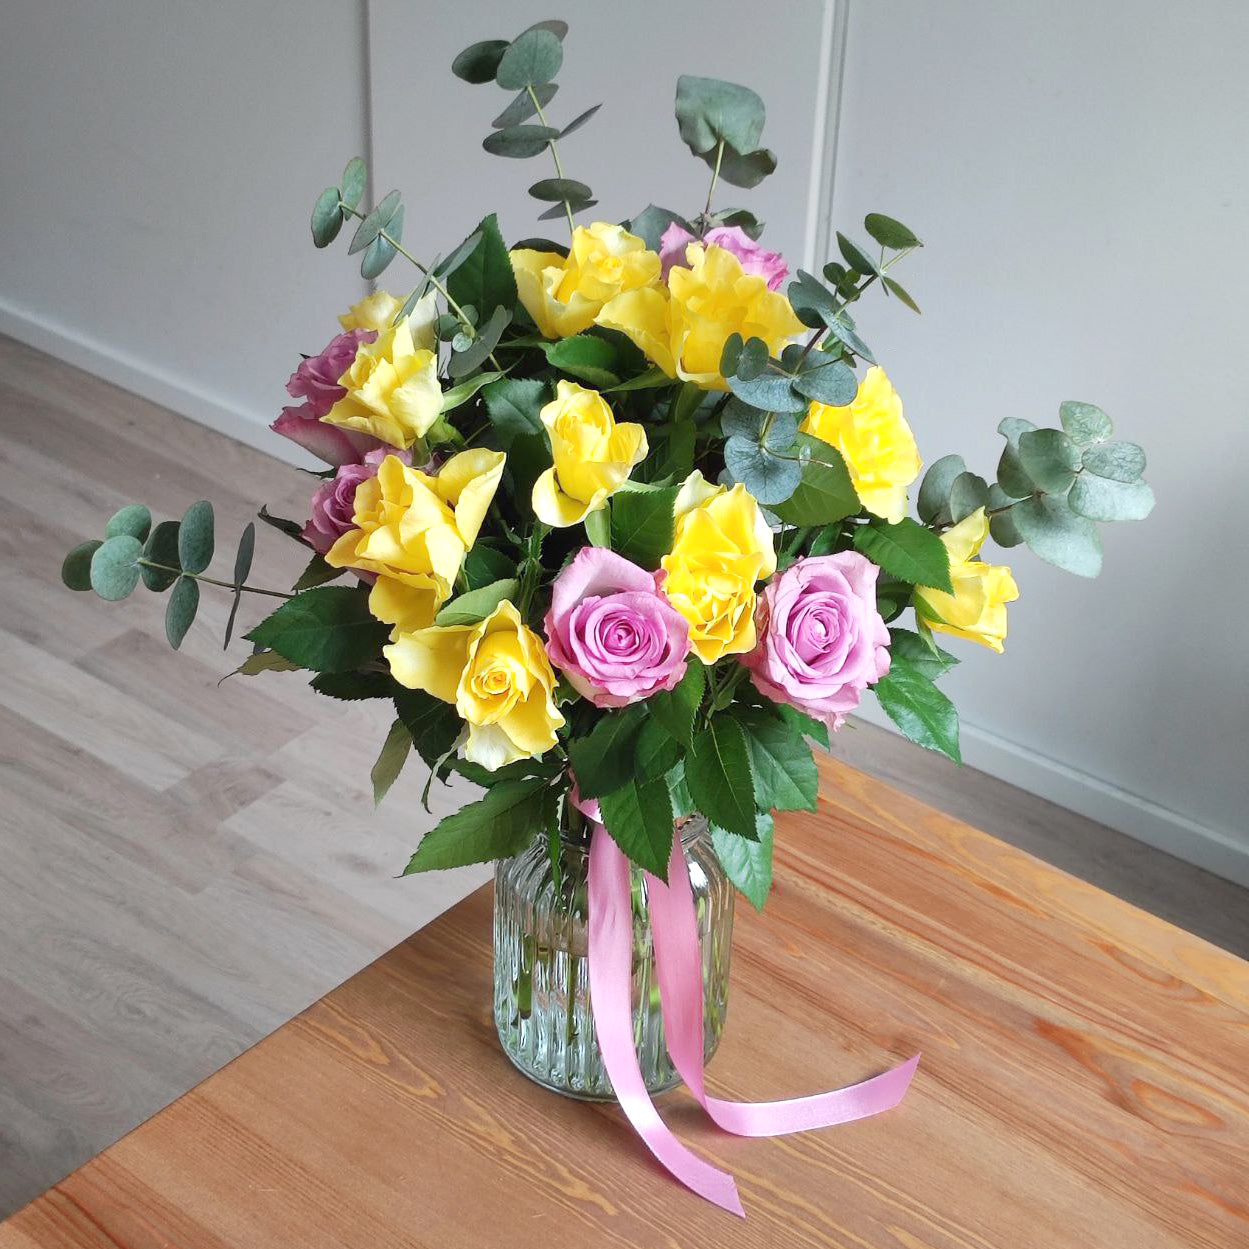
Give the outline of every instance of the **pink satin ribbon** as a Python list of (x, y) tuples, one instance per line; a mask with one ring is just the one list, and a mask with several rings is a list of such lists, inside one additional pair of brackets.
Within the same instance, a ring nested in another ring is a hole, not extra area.
[[(691, 885), (679, 837), (674, 834), (667, 884), (644, 872), (667, 1048), (678, 1073), (714, 1122), (726, 1131), (743, 1136), (775, 1136), (867, 1118), (897, 1105), (909, 1086), (919, 1060), (918, 1054), (899, 1066), (856, 1085), (812, 1096), (774, 1102), (736, 1103), (708, 1096), (703, 1079), (704, 1038), (702, 961)], [(592, 1013), (605, 1066), (622, 1109), (651, 1152), (676, 1178), (701, 1196), (739, 1217), (744, 1214), (734, 1177), (694, 1155), (665, 1126), (647, 1092), (634, 1045), (631, 999), (633, 932), (629, 861), (599, 821), (597, 803), (573, 798), (593, 825), (588, 877), (588, 955)]]

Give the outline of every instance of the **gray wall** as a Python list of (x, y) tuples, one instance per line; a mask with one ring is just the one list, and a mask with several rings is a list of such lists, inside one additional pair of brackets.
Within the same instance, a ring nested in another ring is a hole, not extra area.
[[(930, 245), (901, 276), (926, 309), (923, 319), (874, 301), (860, 321), (897, 384), (927, 460), (956, 449), (987, 474), (996, 462), (1002, 415), (1049, 421), (1063, 397), (1097, 400), (1149, 451), (1158, 507), (1150, 522), (1106, 531), (1106, 572), (1087, 584), (1012, 552), (1023, 596), (1012, 609), (1008, 659), (967, 647), (950, 687), (964, 714), (969, 761), (1226, 874), (1249, 880), (1245, 757), (1246, 669), (1238, 639), (1249, 598), (1235, 486), (1246, 463), (1245, 377), (1249, 93), (1241, 67), (1249, 20), (1240, 4), (1210, 0), (1188, 9), (1152, 0), (1036, 6), (887, 0), (773, 5), (761, 32), (756, 5), (544, 3), (481, 3), (461, 9), (398, 0), (193, 4), (185, 0), (47, 0), (6, 6), (0, 50), (0, 328), (279, 455), (288, 451), (267, 433), (295, 352), (320, 346), (338, 309), (364, 288), (342, 245), (316, 254), (305, 233), (311, 199), (351, 153), (373, 154), (380, 190), (400, 185), (409, 204), (404, 238), (425, 254), (447, 249), (493, 208), (511, 237), (540, 230), (524, 187), (548, 172), (544, 163), (491, 159), (477, 146), (504, 94), (454, 81), (446, 68), (457, 48), (562, 10), (573, 25), (556, 117), (604, 101), (600, 117), (566, 144), (568, 172), (595, 186), (604, 218), (620, 219), (653, 198), (682, 209), (700, 205), (707, 174), (682, 149), (670, 115), (673, 79), (684, 70), (746, 80), (765, 96), (780, 172), (749, 198), (790, 258), (821, 252), (829, 217), (853, 233), (866, 210), (890, 211), (918, 229)], [(839, 34), (845, 34), (840, 126), (824, 133), (836, 116)], [(835, 136), (836, 167), (821, 158)]]

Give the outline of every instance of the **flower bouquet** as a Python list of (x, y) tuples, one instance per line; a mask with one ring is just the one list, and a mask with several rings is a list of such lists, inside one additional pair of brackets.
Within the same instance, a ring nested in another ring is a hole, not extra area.
[[(289, 594), (250, 584), (255, 527), (247, 525), (229, 579), (209, 578), (214, 514), (206, 501), (154, 526), (147, 507), (130, 504), (64, 560), (65, 584), (116, 601), (139, 585), (168, 594), (166, 633), (176, 648), (192, 623), (203, 583), (284, 600), (245, 636), (254, 646), (237, 673), (304, 670), (327, 699), (385, 699), (395, 714), (372, 775), (379, 801), (415, 749), (435, 783), (459, 774), (486, 792), (427, 832), (404, 871), (411, 874), (497, 859), (495, 1017), (508, 1056), (533, 1079), (574, 1096), (618, 1096), (658, 1155), (691, 1186), (732, 1204), (647, 1114), (646, 1096), (683, 1078), (719, 1123), (739, 1131), (738, 1108), (705, 1096), (701, 1072), (725, 1021), (734, 887), (761, 908), (770, 888), (774, 812), (816, 808), (817, 772), (812, 754), (870, 692), (906, 737), (958, 760), (958, 717), (936, 681), (955, 663), (938, 634), (1002, 651), (1015, 584), (1010, 569), (983, 558), (983, 545), (1018, 546), (1078, 575), (1095, 576), (1102, 558), (1095, 522), (1143, 518), (1153, 506), (1140, 447), (1113, 439), (1110, 418), (1089, 403), (1062, 403), (1057, 428), (1009, 417), (993, 482), (946, 454), (929, 467), (908, 510), (922, 461), (901, 401), (850, 312), (868, 294), (919, 311), (894, 271), (922, 242), (898, 220), (873, 213), (818, 274), (797, 270), (759, 242), (764, 225), (747, 208), (718, 206), (722, 187), (752, 188), (777, 166), (762, 142), (764, 103), (745, 86), (686, 76), (675, 87), (679, 137), (710, 170), (706, 204), (692, 216), (650, 204), (625, 222), (576, 223), (596, 202), (589, 186), (565, 174), (565, 153), (598, 106), (559, 126), (550, 117), (567, 26), (553, 21), (465, 49), (451, 67), (462, 81), (500, 86), (510, 97), (482, 147), (507, 159), (550, 155), (554, 173), (528, 188), (569, 237), (507, 242), (493, 214), (441, 258), (419, 258), (404, 242), (404, 206), (396, 190), (363, 207), (368, 171), (358, 158), (317, 198), (310, 223), (315, 246), (327, 247), (347, 224), (363, 277), (375, 280), (401, 255), (416, 271), (405, 296), (379, 290), (339, 317), (341, 333), (295, 368), (275, 430), (324, 461), (304, 518), (258, 517), (308, 549), (309, 565)], [(858, 1087), (859, 1114), (896, 1102), (909, 1068)], [(827, 1093), (802, 1126), (852, 1117)], [(774, 1130), (794, 1126), (775, 1106)]]

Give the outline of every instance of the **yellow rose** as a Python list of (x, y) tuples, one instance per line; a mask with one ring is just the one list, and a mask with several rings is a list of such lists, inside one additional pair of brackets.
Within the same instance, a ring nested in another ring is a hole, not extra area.
[(706, 665), (725, 655), (746, 653), (755, 647), (755, 583), (772, 575), (776, 568), (772, 533), (755, 499), (740, 483), (729, 489), (707, 483), (697, 471), (685, 480), (674, 505), (675, 525), (673, 550), (660, 562), (664, 571), (663, 591), (669, 602), (689, 623), (692, 649)]
[(687, 248), (688, 268), (675, 266), (669, 271), (667, 299), (659, 288), (623, 294), (613, 299), (600, 313), (597, 324), (626, 333), (644, 353), (670, 376), (693, 382), (706, 389), (723, 390), (728, 388), (718, 368), (725, 343), (733, 333), (762, 339), (773, 356), (804, 330), (785, 296), (769, 290), (765, 277), (745, 274), (737, 257), (722, 247), (690, 243)]
[(1018, 590), (1009, 567), (989, 565), (975, 559), (988, 534), (988, 521), (984, 509), (980, 508), (941, 536), (950, 558), (950, 576), (954, 591), (953, 595), (925, 587), (915, 587), (914, 605), (917, 616), (933, 630), (960, 637), (1001, 653), (1007, 632), (1007, 613), (1005, 604), (1018, 599)]
[(545, 338), (552, 339), (567, 337), (589, 328), (606, 302), (623, 292), (655, 285), (661, 276), (659, 255), (647, 249), (644, 241), (615, 224), (598, 223), (574, 229), (569, 255), (518, 248), (510, 253), (519, 299)]
[(467, 551), (473, 546), (504, 469), (504, 453), (474, 448), (451, 457), (434, 477), (406, 465), (396, 456), (386, 456), (375, 477), (359, 483), (354, 500), (354, 529), (340, 537), (324, 558), (333, 567), (348, 567), (377, 575), (368, 601), (371, 614), (399, 630), (430, 626), (440, 605), (449, 597)]
[(380, 332), (390, 327), (402, 306), (403, 301), (383, 290), (377, 291), (350, 307), (347, 313), (340, 315), (338, 319), (343, 331), (362, 330)]
[(374, 342), (360, 345), (352, 365), (338, 380), (348, 393), (321, 419), (327, 423), (376, 437), (391, 447), (409, 448), (433, 426), (441, 411), (442, 393), (438, 376), (438, 360), (435, 352), (415, 344), (411, 318), (406, 318), (398, 324), (381, 331)]
[(812, 402), (800, 429), (837, 448), (845, 461), (855, 491), (867, 511), (892, 523), (901, 522), (907, 510), (907, 487), (918, 477), (922, 464), (911, 429), (904, 418), (902, 403), (882, 368), (873, 365), (866, 373), (851, 404), (843, 408)]
[(395, 679), (408, 688), (423, 690), (452, 705), (469, 726), (464, 757), (492, 771), (522, 758), (539, 757), (556, 744), (556, 730), (566, 722), (553, 703), (556, 679), (540, 638), (523, 624), (519, 613), (510, 601), (502, 601), (490, 616), (474, 626), (430, 627), (400, 634), (384, 651)]
[(631, 470), (649, 451), (645, 432), (640, 424), (616, 422), (608, 404), (599, 393), (563, 379), (557, 383), (557, 397), (541, 409), (541, 419), (549, 434), (554, 464), (539, 477), (532, 490), (532, 505), (539, 520), (554, 527), (565, 527), (580, 523), (590, 512), (599, 510), (628, 477)]

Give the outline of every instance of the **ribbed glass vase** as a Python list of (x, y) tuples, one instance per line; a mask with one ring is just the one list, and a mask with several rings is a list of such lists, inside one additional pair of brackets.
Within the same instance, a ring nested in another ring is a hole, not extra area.
[[(557, 885), (546, 843), (538, 841), (520, 855), (496, 863), (494, 913), (494, 1018), (504, 1052), (523, 1073), (543, 1086), (569, 1096), (591, 1100), (611, 1099), (612, 1089), (599, 1052), (590, 1006), (587, 954), (587, 889), (588, 841), (563, 839), (560, 844), (560, 871)], [(727, 1006), (734, 892), (717, 859), (705, 820), (695, 816), (681, 825), (682, 843), (689, 870), (701, 944), (704, 997), (705, 1058), (710, 1059), (720, 1042)], [(643, 876), (637, 867), (631, 869), (634, 937), (632, 988), (634, 1038), (643, 1077), (650, 1092), (660, 1093), (681, 1083), (666, 1051)]]

